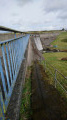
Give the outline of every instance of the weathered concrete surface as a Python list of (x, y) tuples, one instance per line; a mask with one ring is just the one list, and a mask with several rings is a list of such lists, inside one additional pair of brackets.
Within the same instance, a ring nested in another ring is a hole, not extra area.
[(34, 37), (34, 40), (38, 50), (43, 50), (42, 44), (40, 38), (41, 37)]
[(21, 101), (22, 93), (22, 91), (25, 79), (26, 65), (25, 66), (26, 62), (24, 59), (24, 62), (22, 64), (17, 78), (13, 91), (9, 104), (5, 117), (6, 117), (6, 120), (8, 119), (13, 120), (19, 120), (19, 114)]
[(35, 43), (34, 38), (36, 37), (31, 37), (31, 43), (33, 50), (33, 61), (43, 59), (44, 61), (44, 58), (41, 53), (41, 51), (39, 51)]
[(27, 62), (28, 66), (32, 66), (31, 65), (33, 61), (33, 54), (34, 56), (33, 50), (32, 43), (31, 39), (29, 39), (28, 50), (28, 55)]
[(33, 59), (32, 48), (31, 41), (29, 38), (29, 42), (25, 53), (25, 58), (22, 63), (21, 66), (17, 79), (14, 87), (12, 95), (10, 101), (6, 114), (6, 119), (9, 118), (11, 120), (19, 120), (20, 105), (21, 104), (22, 90), (25, 82), (25, 78), (28, 64), (29, 65), (31, 65)]

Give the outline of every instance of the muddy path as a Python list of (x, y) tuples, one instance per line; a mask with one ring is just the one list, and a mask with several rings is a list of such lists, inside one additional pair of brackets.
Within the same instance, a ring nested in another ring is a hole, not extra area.
[(43, 67), (40, 65), (39, 64), (37, 61), (35, 61), (33, 66), (32, 69), (31, 77), (32, 81), (32, 99), (31, 97), (32, 101), (32, 113), (33, 111), (32, 119), (35, 120), (67, 120), (67, 113), (66, 115), (67, 109), (66, 102), (62, 99), (59, 93), (54, 87), (54, 86), (50, 84), (50, 82), (47, 78), (47, 76), (44, 71)]

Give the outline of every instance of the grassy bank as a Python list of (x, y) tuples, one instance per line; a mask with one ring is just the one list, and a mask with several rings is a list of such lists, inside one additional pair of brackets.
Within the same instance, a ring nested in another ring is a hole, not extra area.
[(67, 32), (63, 32), (56, 38), (57, 39), (50, 44), (53, 45), (57, 45), (57, 48), (55, 49), (66, 50), (67, 50)]
[[(55, 52), (54, 53), (46, 53), (42, 55), (45, 57), (45, 60), (46, 60), (46, 68), (48, 68), (48, 69), (46, 69), (46, 71), (49, 77), (50, 77), (50, 81), (51, 81), (51, 83), (55, 85), (55, 69), (56, 69), (60, 71), (60, 73), (62, 73), (65, 77), (67, 77), (67, 61), (64, 61), (60, 59), (67, 56), (67, 53), (66, 52), (57, 52), (55, 53)], [(62, 75), (57, 72), (56, 72), (56, 77), (63, 87), (67, 90), (67, 80), (64, 79), (64, 77)], [(64, 92), (58, 83), (57, 81), (56, 84), (59, 91), (60, 91), (61, 94), (66, 97), (66, 95), (63, 89)], [(50, 66), (50, 65), (54, 66), (54, 68)], [(50, 74), (50, 72), (53, 74), (53, 76)], [(49, 65), (49, 64), (51, 64)], [(54, 68), (56, 68), (54, 69)], [(51, 71), (49, 72), (49, 71)]]
[(55, 53), (47, 53), (43, 54), (43, 55), (48, 63), (52, 65), (62, 73), (63, 73), (64, 76), (67, 76), (67, 61), (60, 60), (62, 59), (62, 58), (67, 56), (67, 52), (55, 52), (57, 53), (53, 52)]
[(32, 112), (31, 111), (31, 80), (30, 76), (31, 72), (31, 68), (29, 67), (27, 71), (26, 80), (25, 78), (25, 83), (22, 93), (21, 107), (20, 112), (20, 120), (29, 120), (31, 116)]

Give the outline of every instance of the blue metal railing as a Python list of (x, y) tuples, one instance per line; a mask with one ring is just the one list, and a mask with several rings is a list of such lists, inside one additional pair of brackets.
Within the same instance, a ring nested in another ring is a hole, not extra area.
[(27, 47), (28, 42), (29, 38), (29, 34), (25, 35), (27, 36), (22, 36), (17, 38), (8, 40), (3, 42), (0, 42), (0, 120), (2, 119), (3, 120), (4, 118), (4, 113), (6, 112), (9, 102), (12, 92), (15, 82), (17, 78), (20, 67), (22, 62), (24, 58), (24, 54)]

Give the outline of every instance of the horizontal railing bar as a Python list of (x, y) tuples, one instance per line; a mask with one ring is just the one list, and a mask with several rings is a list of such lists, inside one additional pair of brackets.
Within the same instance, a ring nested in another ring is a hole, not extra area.
[[(50, 72), (51, 71), (47, 68), (51, 75), (54, 77), (54, 75)], [(58, 80), (57, 78), (57, 80), (62, 87), (63, 87), (66, 92), (67, 92), (65, 89)]]
[(61, 84), (57, 79), (57, 81), (58, 83), (67, 94), (67, 91)]
[[(55, 70), (54, 66), (50, 65), (47, 61), (47, 65), (48, 63), (49, 65), (50, 66), (58, 73), (62, 76), (63, 76), (63, 78), (67, 80), (67, 78), (65, 78), (65, 76), (56, 69)], [(55, 78), (56, 82), (58, 82), (58, 83), (65, 92), (67, 93), (67, 91), (63, 86), (62, 84), (61, 86), (61, 84), (58, 79), (59, 78)], [(49, 69), (47, 68), (48, 66), (46, 68), (53, 77), (55, 77)], [(46, 61), (46, 60), (45, 59), (45, 61)]]
[(54, 71), (55, 70), (60, 74), (67, 80), (67, 78), (59, 71), (52, 65), (51, 65), (45, 60), (53, 69), (54, 67)]
[(15, 38), (3, 41), (0, 42), (0, 45), (7, 44), (5, 43), (12, 42), (13, 41), (21, 38), (25, 36), (21, 36), (16, 38)]

